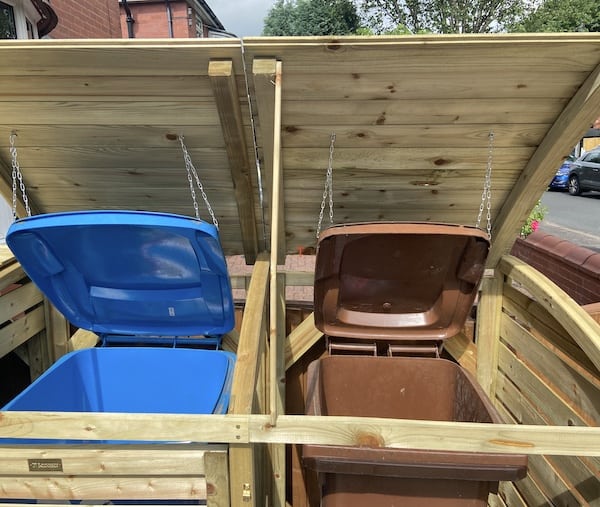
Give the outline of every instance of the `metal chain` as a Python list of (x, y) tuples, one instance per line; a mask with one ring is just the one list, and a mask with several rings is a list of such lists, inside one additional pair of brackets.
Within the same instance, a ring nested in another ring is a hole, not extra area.
[(18, 180), (23, 199), (24, 206), (28, 217), (31, 216), (31, 212), (25, 186), (18, 162), (15, 141), (17, 135), (15, 132), (11, 132), (10, 137), (10, 151), (12, 162), (12, 209), (13, 219), (17, 221), (17, 180)]
[(330, 139), (329, 156), (327, 172), (326, 173), (326, 177), (320, 210), (316, 234), (317, 239), (319, 238), (323, 220), (324, 211), (327, 199), (329, 199), (329, 216), (330, 224), (334, 224), (333, 213), (333, 178), (332, 178), (334, 147), (336, 136), (335, 132), (333, 132)]
[(200, 221), (199, 209), (194, 188), (194, 179), (199, 190), (214, 224), (217, 229), (219, 228), (217, 219), (209, 202), (207, 196), (201, 183), (186, 146), (184, 142), (184, 137), (180, 135), (178, 138), (180, 142), (183, 154), (191, 194), (196, 218)]
[(479, 209), (479, 213), (477, 218), (476, 227), (479, 228), (480, 226), (484, 209), (487, 211), (486, 219), (487, 221), (486, 226), (486, 230), (491, 241), (491, 196), (492, 198), (491, 189), (491, 177), (492, 171), (493, 149), (494, 135), (493, 131), (489, 133), (489, 140), (487, 166), (485, 176), (484, 186), (482, 194), (482, 198)]

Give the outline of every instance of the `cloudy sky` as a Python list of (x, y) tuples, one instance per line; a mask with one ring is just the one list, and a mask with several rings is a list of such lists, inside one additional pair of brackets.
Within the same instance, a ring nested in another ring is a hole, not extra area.
[(208, 4), (224, 26), (226, 30), (235, 34), (240, 37), (258, 36), (262, 33), (263, 21), (275, 0), (208, 0)]

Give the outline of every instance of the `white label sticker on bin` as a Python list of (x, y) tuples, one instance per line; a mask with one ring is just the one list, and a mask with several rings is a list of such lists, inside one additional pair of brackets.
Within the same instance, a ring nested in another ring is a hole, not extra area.
[(168, 310), (169, 316), (174, 317), (175, 315), (175, 308), (173, 307), (168, 307)]

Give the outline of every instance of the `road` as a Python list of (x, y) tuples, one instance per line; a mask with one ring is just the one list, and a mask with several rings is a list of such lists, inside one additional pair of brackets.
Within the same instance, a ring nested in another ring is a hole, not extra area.
[(548, 208), (548, 212), (540, 226), (541, 231), (563, 238), (581, 246), (600, 252), (600, 192), (588, 192), (576, 197), (570, 195), (566, 192), (545, 192), (542, 198), (542, 204)]

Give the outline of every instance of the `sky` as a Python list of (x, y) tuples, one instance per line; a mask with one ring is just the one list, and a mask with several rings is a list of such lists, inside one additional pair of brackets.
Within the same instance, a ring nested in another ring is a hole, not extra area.
[(240, 37), (260, 36), (262, 32), (264, 19), (276, 0), (207, 0), (208, 4), (224, 26), (226, 30)]

